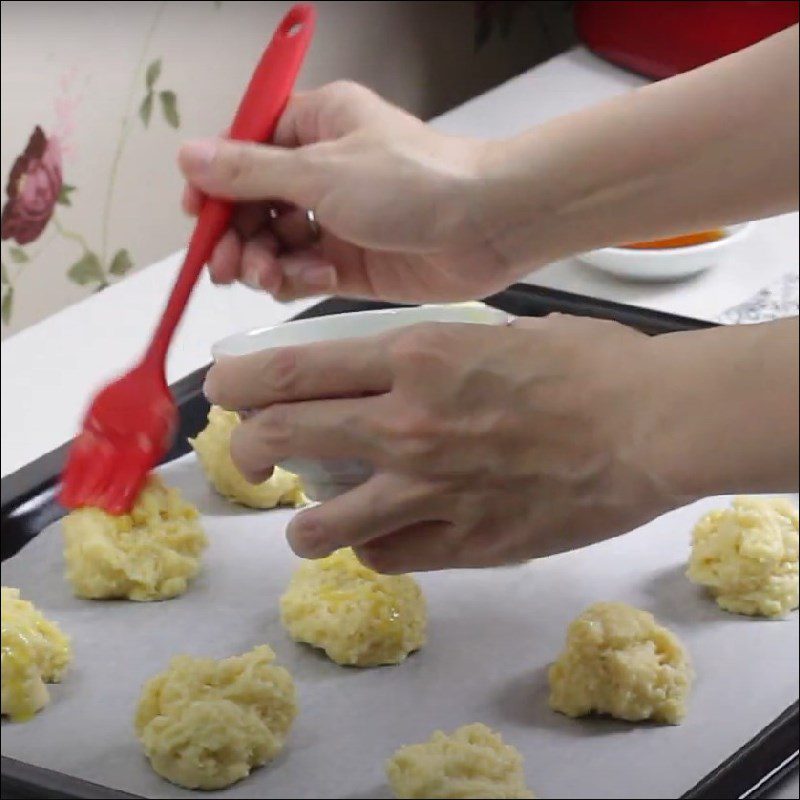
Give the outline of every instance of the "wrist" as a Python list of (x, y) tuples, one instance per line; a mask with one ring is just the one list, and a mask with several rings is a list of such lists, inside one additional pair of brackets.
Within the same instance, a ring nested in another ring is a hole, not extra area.
[(648, 413), (644, 450), (656, 478), (678, 505), (708, 495), (789, 491), (797, 490), (798, 429), (797, 350), (797, 320), (786, 320), (775, 323), (656, 336), (647, 343), (649, 354), (644, 403)]
[(511, 139), (485, 142), (478, 163), (478, 196), (473, 204), (475, 223), (492, 249), (507, 264), (514, 278), (518, 278), (550, 262), (592, 248), (595, 242), (590, 231), (592, 222), (582, 208), (580, 198), (587, 192), (584, 184), (588, 177), (571, 170), (565, 175), (553, 150), (558, 146), (549, 125), (544, 125)]
[(442, 134), (422, 124), (419, 130), (422, 135), (416, 140), (415, 151), (427, 183), (423, 190), (433, 192), (435, 213), (428, 216), (429, 222), (434, 223), (434, 231), (429, 238), (446, 247), (476, 246), (485, 242), (484, 229), (485, 184), (485, 164), (492, 142), (470, 138)]

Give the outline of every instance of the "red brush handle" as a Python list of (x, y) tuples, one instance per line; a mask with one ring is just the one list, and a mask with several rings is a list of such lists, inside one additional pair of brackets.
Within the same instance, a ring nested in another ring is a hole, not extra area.
[[(290, 10), (279, 25), (252, 76), (231, 127), (230, 138), (243, 141), (264, 142), (272, 138), (278, 121), (290, 96), (314, 32), (315, 12), (310, 5), (297, 5)], [(232, 204), (209, 197), (204, 204), (189, 244), (185, 259), (144, 360), (158, 366), (163, 363), (170, 341), (183, 313), (200, 273), (229, 224), (232, 213)]]

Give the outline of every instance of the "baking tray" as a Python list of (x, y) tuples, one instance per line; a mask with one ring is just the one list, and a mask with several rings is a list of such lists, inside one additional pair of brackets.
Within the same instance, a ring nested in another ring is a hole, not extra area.
[[(761, 797), (798, 765), (798, 705), (796, 701), (747, 743), (681, 796), (688, 798), (724, 798)], [(0, 521), (2, 532), (0, 543), (3, 560), (11, 556), (64, 513), (55, 500), (57, 479), (68, 448), (68, 443), (3, 479), (1, 484)], [(557, 312), (615, 320), (653, 335), (711, 327), (710, 323), (592, 299), (562, 292), (523, 285), (516, 285), (486, 300), (491, 304), (518, 316), (540, 316)], [(121, 798), (134, 796), (3, 756), (1, 768), (3, 798)], [(200, 389), (207, 368), (202, 368), (172, 386), (181, 414), (179, 435), (165, 462), (172, 461), (189, 451), (187, 437), (196, 434), (205, 424), (208, 407)], [(332, 298), (297, 315), (302, 318), (373, 308), (386, 308), (389, 304)]]

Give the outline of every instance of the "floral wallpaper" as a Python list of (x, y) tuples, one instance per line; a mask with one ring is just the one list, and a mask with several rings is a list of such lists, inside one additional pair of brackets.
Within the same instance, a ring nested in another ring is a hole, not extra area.
[[(2, 323), (9, 325), (13, 317), (17, 283), (22, 272), (42, 255), (53, 238), (60, 237), (74, 245), (75, 259), (66, 269), (67, 278), (73, 283), (99, 291), (123, 276), (134, 266), (129, 250), (125, 247), (112, 248), (109, 241), (109, 223), (117, 199), (119, 165), (125, 153), (125, 147), (131, 135), (144, 132), (159, 120), (174, 129), (181, 127), (177, 93), (164, 85), (162, 57), (147, 60), (150, 42), (167, 4), (163, 1), (158, 7), (141, 47), (141, 57), (132, 75), (131, 86), (107, 177), (107, 186), (100, 209), (102, 225), (99, 241), (90, 241), (80, 231), (71, 229), (69, 209), (82, 202), (79, 186), (68, 183), (64, 175), (64, 156), (70, 152), (72, 135), (76, 124), (77, 101), (73, 93), (74, 73), (65, 73), (60, 80), (60, 92), (55, 101), (56, 125), (48, 135), (37, 123), (24, 150), (15, 161), (8, 177), (0, 236), (4, 243), (2, 263)], [(218, 9), (222, 2), (214, 2), (213, 6)]]

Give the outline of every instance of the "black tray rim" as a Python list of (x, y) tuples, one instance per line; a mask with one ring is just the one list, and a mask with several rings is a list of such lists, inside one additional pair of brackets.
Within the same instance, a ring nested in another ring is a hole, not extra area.
[[(762, 730), (681, 796), (680, 800), (707, 800), (761, 797), (797, 769), (800, 762), (800, 704), (796, 700)], [(715, 323), (526, 284), (515, 284), (505, 290), (487, 298), (485, 302), (521, 316), (523, 311), (554, 312), (614, 320), (654, 335), (714, 327)], [(0, 479), (0, 523), (30, 508), (42, 518), (37, 532), (64, 513), (55, 506), (55, 491), (70, 441)], [(0, 775), (3, 797), (75, 799), (79, 798), (120, 800), (140, 797), (2, 755), (0, 759)], [(322, 301), (291, 318), (300, 319), (359, 310), (396, 307), (400, 304), (347, 299), (334, 297)], [(205, 365), (170, 386), (179, 408), (201, 393), (203, 379), (207, 370)], [(185, 437), (179, 434), (175, 445), (161, 463), (168, 463), (187, 452)]]

